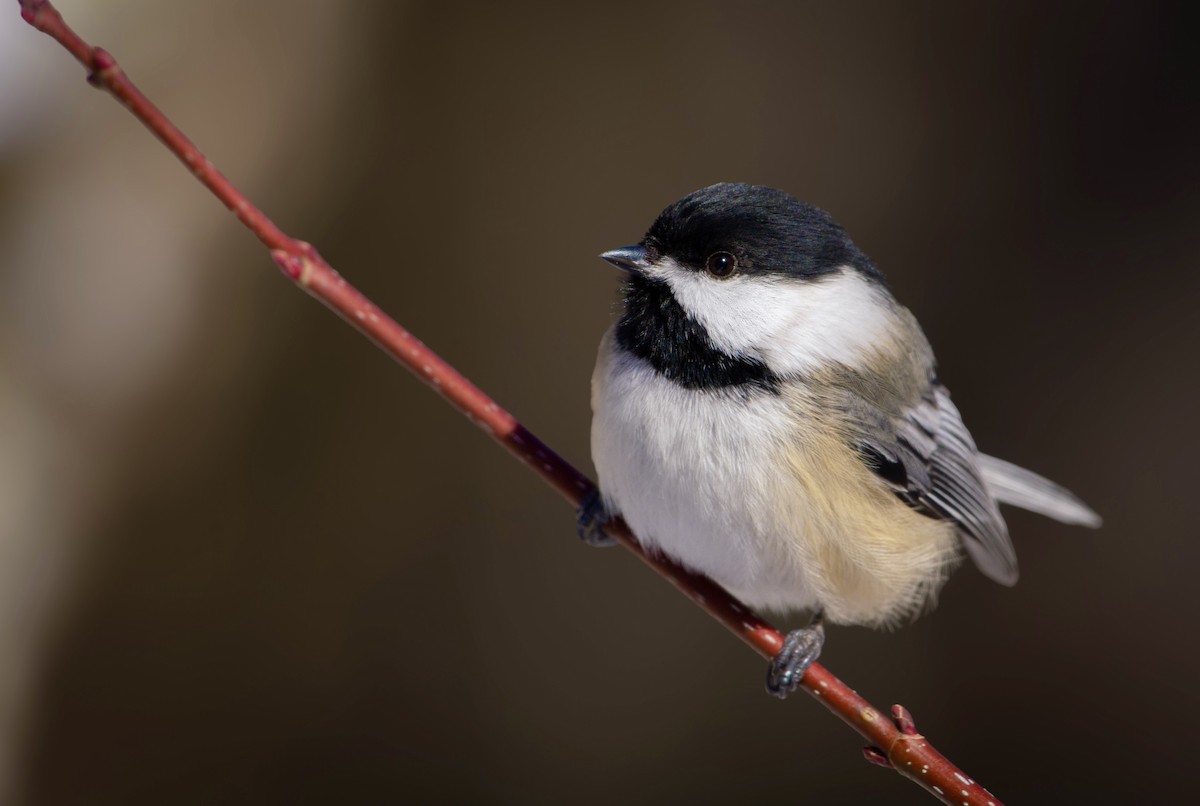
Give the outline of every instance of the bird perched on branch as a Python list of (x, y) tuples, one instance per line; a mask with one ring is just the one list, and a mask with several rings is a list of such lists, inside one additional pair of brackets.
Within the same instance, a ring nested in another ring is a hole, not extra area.
[(768, 689), (780, 697), (792, 692), (824, 644), (823, 617), (840, 624), (887, 625), (916, 614), (929, 604), (964, 550), (986, 576), (1006, 586), (1017, 582), (1017, 558), (998, 504), (1011, 504), (1069, 523), (1096, 527), (1100, 517), (1065, 489), (1027, 470), (979, 452), (936, 372), (934, 355), (914, 316), (893, 298), (884, 277), (828, 214), (775, 189), (743, 184), (718, 184), (695, 192), (664, 209), (639, 244), (607, 252), (600, 257), (626, 272), (623, 314), (603, 338), (592, 382), (592, 451), (601, 493), (580, 510), (580, 531), (589, 542), (604, 543), (600, 525), (608, 515), (622, 514), (643, 543), (712, 578), (750, 606), (778, 611), (809, 610), (815, 614), (811, 625), (791, 632), (768, 672)]

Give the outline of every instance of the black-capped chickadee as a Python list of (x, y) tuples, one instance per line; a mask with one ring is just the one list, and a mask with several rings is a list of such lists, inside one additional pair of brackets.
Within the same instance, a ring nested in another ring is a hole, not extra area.
[(645, 545), (709, 576), (750, 606), (776, 611), (807, 609), (815, 613), (812, 625), (792, 632), (768, 673), (768, 690), (781, 697), (793, 690), (823, 645), (822, 615), (833, 623), (881, 626), (915, 615), (931, 602), (964, 548), (985, 576), (1007, 586), (1018, 580), (1016, 555), (997, 503), (1011, 504), (1069, 523), (1097, 527), (1100, 517), (1069, 492), (1034, 473), (978, 452), (935, 368), (933, 352), (913, 315), (893, 298), (883, 276), (828, 214), (775, 189), (743, 184), (719, 184), (694, 192), (664, 210), (638, 245), (609, 251), (600, 257), (626, 271), (623, 316), (603, 337), (592, 382), (592, 450), (602, 496), (581, 510), (581, 534), (599, 543), (597, 523), (608, 514), (621, 514)]

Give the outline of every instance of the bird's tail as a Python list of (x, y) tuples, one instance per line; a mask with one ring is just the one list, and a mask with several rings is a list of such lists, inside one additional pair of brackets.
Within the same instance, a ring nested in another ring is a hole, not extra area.
[(1013, 505), (1068, 524), (1097, 528), (1103, 523), (1100, 516), (1068, 490), (1030, 471), (1000, 459), (979, 454), (979, 466), (986, 484), (993, 497), (1000, 503)]

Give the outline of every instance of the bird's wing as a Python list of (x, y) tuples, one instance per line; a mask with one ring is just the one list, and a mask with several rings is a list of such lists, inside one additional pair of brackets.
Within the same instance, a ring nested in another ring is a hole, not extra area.
[(900, 497), (923, 514), (954, 522), (970, 556), (984, 574), (1003, 585), (1015, 584), (1018, 574), (1016, 556), (1006, 526), (983, 479), (976, 447), (945, 387), (934, 379), (916, 404), (881, 408), (859, 395), (845, 410), (864, 427), (854, 428), (862, 460)]

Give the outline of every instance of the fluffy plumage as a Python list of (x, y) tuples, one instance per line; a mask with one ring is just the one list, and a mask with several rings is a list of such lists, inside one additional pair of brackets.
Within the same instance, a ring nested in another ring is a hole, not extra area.
[[(883, 277), (829, 216), (776, 190), (745, 185), (718, 185), (698, 191), (664, 210), (640, 244), (609, 257), (629, 270), (623, 316), (603, 339), (593, 380), (593, 455), (607, 509), (622, 514), (644, 542), (707, 574), (751, 605), (778, 610), (823, 608), (833, 622), (882, 625), (916, 613), (933, 598), (963, 547), (985, 574), (1006, 585), (1017, 580), (1016, 557), (996, 500), (1014, 503), (1071, 522), (1092, 524), (1095, 515), (1069, 493), (1034, 474), (979, 454), (947, 391), (937, 379), (932, 352), (913, 316), (891, 296)], [(711, 271), (713, 265), (737, 267), (732, 273)]]

